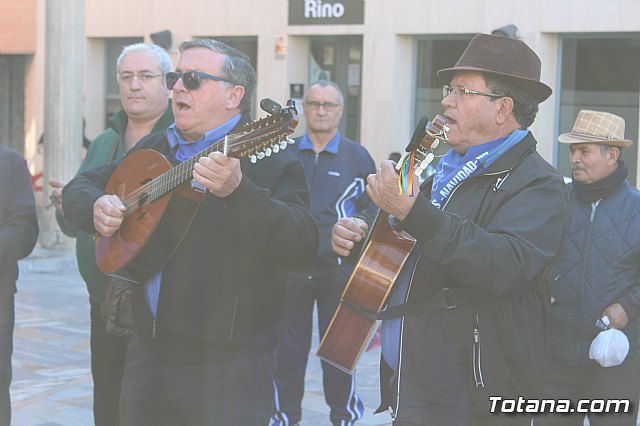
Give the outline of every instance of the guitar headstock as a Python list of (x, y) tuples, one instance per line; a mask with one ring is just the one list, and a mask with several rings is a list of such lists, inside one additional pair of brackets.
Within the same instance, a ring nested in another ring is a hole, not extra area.
[(289, 136), (295, 129), (299, 121), (298, 113), (293, 100), (289, 99), (286, 106), (282, 107), (274, 101), (267, 99), (263, 99), (260, 106), (267, 105), (267, 108), (263, 107), (271, 115), (248, 124), (227, 137), (225, 153), (234, 158), (248, 157), (252, 163), (278, 152), (294, 142)]
[[(446, 119), (438, 114), (432, 122), (426, 117), (422, 116), (414, 132), (412, 138), (401, 158), (395, 168), (399, 171), (408, 165), (413, 168), (416, 175), (420, 175), (429, 165), (435, 157), (433, 151), (441, 142), (445, 143), (449, 142), (448, 134), (449, 128), (446, 123)], [(413, 163), (412, 165), (406, 163)]]

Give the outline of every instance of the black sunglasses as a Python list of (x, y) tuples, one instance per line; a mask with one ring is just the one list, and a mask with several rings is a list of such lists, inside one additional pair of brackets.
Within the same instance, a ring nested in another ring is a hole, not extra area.
[(200, 87), (202, 79), (204, 78), (216, 81), (229, 82), (227, 79), (217, 76), (198, 71), (188, 71), (183, 73), (177, 72), (168, 72), (165, 79), (166, 83), (166, 87), (170, 90), (172, 90), (179, 79), (181, 79), (185, 88), (189, 90), (195, 90)]

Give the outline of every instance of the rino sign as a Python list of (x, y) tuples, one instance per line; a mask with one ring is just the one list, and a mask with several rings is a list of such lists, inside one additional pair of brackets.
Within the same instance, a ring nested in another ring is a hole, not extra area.
[(289, 0), (289, 25), (335, 25), (364, 24), (364, 0)]

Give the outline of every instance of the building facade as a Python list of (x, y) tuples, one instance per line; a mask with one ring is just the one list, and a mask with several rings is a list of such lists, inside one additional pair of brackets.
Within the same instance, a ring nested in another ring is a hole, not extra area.
[[(340, 131), (362, 143), (378, 162), (386, 158), (390, 152), (403, 150), (421, 116), (441, 114), (441, 84), (435, 74), (438, 69), (452, 66), (474, 33), (498, 31), (520, 37), (538, 53), (542, 61), (542, 80), (553, 88), (554, 95), (542, 104), (532, 129), (539, 141), (539, 152), (565, 175), (569, 175), (567, 147), (558, 147), (556, 135), (569, 131), (580, 108), (607, 110), (626, 118), (626, 136), (637, 143), (623, 153), (634, 186), (638, 181), (638, 126), (640, 110), (640, 1), (636, 0), (536, 0), (452, 0), (444, 4), (428, 0), (186, 0), (179, 2), (160, 0), (84, 0), (84, 112), (87, 136), (92, 139), (104, 129), (109, 116), (119, 108), (114, 61), (123, 45), (144, 40), (165, 45), (175, 63), (180, 41), (213, 36), (249, 54), (259, 74), (254, 103), (254, 117), (266, 115), (257, 106), (264, 96), (283, 103), (289, 98), (298, 99), (311, 82), (321, 78), (334, 80), (345, 92), (345, 116)], [(39, 171), (37, 145), (44, 117), (45, 36), (44, 19), (46, 0), (3, 0), (21, 6), (14, 12), (20, 16), (29, 15), (26, 47), (13, 52), (6, 48), (8, 34), (4, 23), (0, 32), (0, 68), (4, 77), (7, 65), (12, 69), (12, 85), (25, 87), (20, 97), (0, 100), (0, 131), (13, 131), (35, 174)], [(304, 131), (304, 119), (295, 134)]]

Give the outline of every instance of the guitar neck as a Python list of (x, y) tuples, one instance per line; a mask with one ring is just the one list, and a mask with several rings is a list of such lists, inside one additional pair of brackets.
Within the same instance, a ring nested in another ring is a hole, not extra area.
[(290, 127), (290, 120), (281, 117), (273, 116), (243, 127), (239, 133), (230, 134), (221, 139), (149, 182), (151, 189), (149, 195), (151, 201), (155, 200), (172, 191), (184, 183), (192, 179), (192, 173), (194, 166), (201, 157), (205, 157), (214, 152), (220, 152), (234, 158), (240, 158), (250, 153), (264, 149), (271, 150), (267, 146), (275, 142), (284, 135), (285, 136), (293, 131)]

